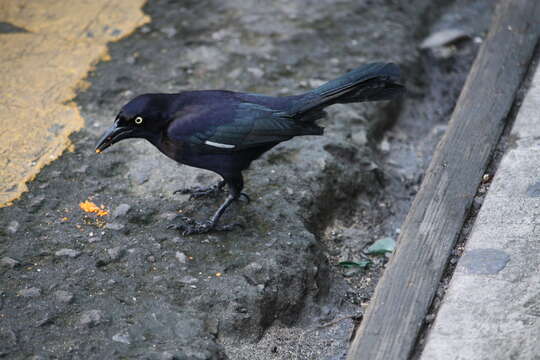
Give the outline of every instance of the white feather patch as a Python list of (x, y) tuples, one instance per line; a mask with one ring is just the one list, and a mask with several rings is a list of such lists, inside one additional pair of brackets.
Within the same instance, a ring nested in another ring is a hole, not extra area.
[(226, 144), (218, 143), (206, 140), (205, 143), (206, 144), (210, 146), (212, 146), (220, 148), (230, 149), (235, 148), (235, 145)]

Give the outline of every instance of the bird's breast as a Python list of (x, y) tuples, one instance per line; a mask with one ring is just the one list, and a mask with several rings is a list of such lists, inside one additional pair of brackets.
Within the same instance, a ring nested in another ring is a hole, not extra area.
[(173, 141), (167, 137), (162, 137), (159, 142), (155, 144), (158, 149), (164, 154), (170, 158), (179, 162), (182, 162), (184, 150), (183, 151), (184, 143), (180, 141)]

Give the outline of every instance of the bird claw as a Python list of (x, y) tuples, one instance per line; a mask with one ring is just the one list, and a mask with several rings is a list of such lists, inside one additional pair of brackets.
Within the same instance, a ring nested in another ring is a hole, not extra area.
[(244, 228), (243, 224), (237, 223), (228, 224), (222, 225), (214, 224), (210, 221), (202, 222), (198, 222), (190, 218), (184, 217), (183, 219), (186, 224), (172, 224), (168, 226), (168, 229), (171, 229), (179, 231), (185, 236), (195, 234), (203, 234), (213, 232), (217, 232), (232, 231), (236, 227)]
[(217, 194), (221, 191), (222, 187), (221, 185), (221, 187), (217, 184), (218, 185), (214, 185), (207, 187), (198, 187), (179, 189), (174, 191), (173, 194), (189, 194), (189, 200), (200, 198), (207, 196), (212, 196)]

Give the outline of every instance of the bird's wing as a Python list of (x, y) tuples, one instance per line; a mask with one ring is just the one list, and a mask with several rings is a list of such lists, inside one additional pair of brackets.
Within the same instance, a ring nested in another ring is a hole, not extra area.
[(167, 135), (171, 138), (199, 145), (204, 145), (226, 151), (234, 151), (281, 142), (289, 139), (294, 136), (305, 134), (306, 130), (302, 125), (296, 122), (284, 112), (275, 110), (258, 104), (244, 102), (226, 107), (210, 107), (194, 106), (190, 108), (183, 109), (169, 126)]

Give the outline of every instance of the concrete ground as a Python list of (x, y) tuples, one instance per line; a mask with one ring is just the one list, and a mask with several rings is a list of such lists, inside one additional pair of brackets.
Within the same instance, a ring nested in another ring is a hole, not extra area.
[[(362, 249), (381, 237), (396, 237), (435, 146), (442, 133), (489, 22), (493, 1), (474, 1), (301, 0), (291, 1), (222, 0), (150, 1), (140, 10), (141, 1), (95, 2), (81, 1), (84, 10), (75, 8), (79, 1), (0, 1), (0, 47), (12, 45), (3, 52), (2, 86), (15, 86), (0, 103), (0, 193), (0, 217), (0, 357), (10, 359), (275, 359), (341, 359), (385, 265), (385, 256), (366, 256)], [(172, 192), (178, 188), (210, 184), (218, 179), (211, 173), (175, 164), (143, 141), (125, 141), (97, 156), (94, 151), (95, 141), (112, 122), (120, 107), (138, 93), (217, 88), (280, 95), (301, 93), (368, 61), (393, 61), (400, 64), (409, 93), (399, 102), (343, 105), (330, 108), (324, 137), (302, 137), (278, 146), (254, 164), (246, 176), (246, 189), (253, 201), (234, 205), (223, 221), (242, 221), (247, 230), (187, 237), (166, 228), (182, 214), (204, 220), (225, 196), (193, 201)], [(437, 49), (418, 49), (424, 38), (457, 29), (466, 35), (437, 44)], [(65, 56), (46, 40), (95, 49), (84, 54), (67, 50)], [(367, 270), (345, 269), (337, 264), (343, 261), (361, 261), (367, 257), (372, 263)], [(78, 205), (86, 199), (104, 207), (102, 215), (84, 212)], [(68, 111), (65, 118), (49, 115), (53, 107)], [(55, 50), (58, 56), (48, 61), (44, 50)], [(80, 86), (90, 67), (103, 55), (104, 60), (96, 64)], [(35, 43), (18, 48), (23, 38)], [(52, 161), (67, 145), (69, 150)], [(23, 106), (15, 101), (31, 101)]]
[(540, 132), (540, 66), (533, 75), (532, 82), (521, 105), (514, 125), (507, 139), (507, 147), (475, 222), (435, 320), (428, 334), (427, 341), (420, 359), (425, 360), (540, 360), (540, 244), (538, 240), (540, 225), (540, 150), (538, 142)]

